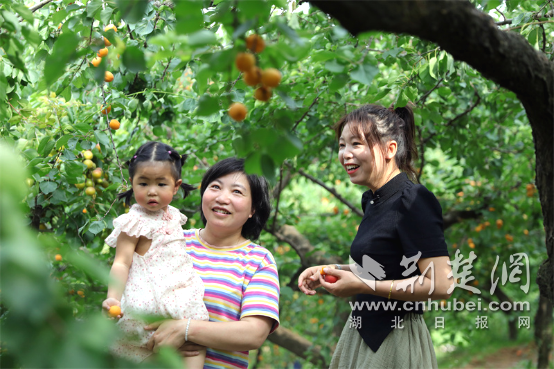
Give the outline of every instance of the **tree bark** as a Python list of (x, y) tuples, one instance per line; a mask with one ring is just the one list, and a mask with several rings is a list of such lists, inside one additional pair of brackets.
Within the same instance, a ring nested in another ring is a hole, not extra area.
[(539, 307), (535, 316), (534, 325), (535, 330), (534, 334), (536, 343), (538, 348), (538, 356), (537, 369), (548, 369), (549, 355), (552, 349), (553, 336), (551, 326), (552, 328), (553, 316), (553, 304), (541, 295), (539, 299)]

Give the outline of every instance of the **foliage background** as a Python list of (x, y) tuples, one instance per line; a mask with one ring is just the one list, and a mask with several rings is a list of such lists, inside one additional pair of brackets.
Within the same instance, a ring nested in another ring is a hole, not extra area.
[[(252, 358), (252, 366), (288, 367), (297, 361), (306, 367), (328, 363), (349, 310), (348, 302), (326, 294), (306, 298), (295, 289), (295, 275), (314, 260), (348, 259), (349, 246), (361, 218), (356, 213), (363, 189), (353, 186), (336, 159), (337, 147), (331, 127), (342, 115), (366, 103), (401, 106), (411, 101), (416, 107), (420, 181), (438, 197), (446, 219), (452, 219), (445, 232), (452, 258), (458, 249), (467, 257), (472, 250), (478, 255), (472, 271), (483, 300), (530, 301), (531, 312), (489, 313), (489, 321), (515, 340), (509, 326), (521, 315), (533, 317), (539, 300), (534, 278), (539, 264), (546, 258), (541, 210), (534, 184), (534, 152), (531, 131), (524, 110), (514, 94), (491, 82), (432, 43), (410, 36), (371, 32), (353, 38), (331, 18), (308, 4), (282, 1), (87, 1), (58, 0), (40, 4), (0, 0), (0, 133), (6, 152), (17, 152), (25, 163), (2, 168), (2, 318), (2, 362), (26, 366), (127, 366), (101, 351), (115, 333), (110, 323), (98, 316), (106, 290), (106, 275), (114, 254), (102, 242), (111, 231), (113, 219), (126, 210), (115, 195), (126, 188), (129, 176), (123, 164), (141, 144), (148, 140), (161, 140), (190, 156), (183, 170), (184, 181), (198, 186), (204, 171), (221, 158), (236, 155), (247, 159), (247, 170), (265, 175), (274, 187), (275, 214), (258, 242), (274, 253), (281, 277), (281, 327), (294, 332), (294, 343), (309, 341), (302, 355), (290, 353), (290, 342), (267, 342)], [(474, 5), (500, 23), (509, 18), (512, 22), (498, 27), (520, 34), (552, 60), (552, 3), (547, 1), (477, 1)], [(245, 85), (233, 61), (237, 53), (245, 51), (245, 37), (255, 31), (266, 40), (266, 49), (255, 57), (260, 68), (279, 68), (284, 78), (267, 104), (253, 99), (254, 89)], [(444, 347), (463, 349), (491, 334), (475, 328), (476, 312), (431, 312), (425, 315), (439, 354)], [(496, 257), (503, 263), (515, 252), (526, 252), (530, 261), (531, 290), (525, 295), (515, 282), (498, 287), (504, 294), (491, 296), (488, 287)], [(74, 184), (84, 183), (91, 173), (83, 163), (83, 150), (93, 150), (95, 165), (104, 171), (103, 184), (95, 183), (96, 196), (88, 196)], [(198, 193), (172, 203), (190, 218), (190, 227), (200, 227)], [(225, 113), (231, 102), (243, 102), (249, 111), (245, 122), (235, 122)], [(109, 54), (96, 69), (89, 63), (103, 45), (102, 36), (110, 40)], [(452, 298), (475, 301), (477, 297), (457, 288)], [(39, 364), (29, 354), (39, 348), (50, 361)], [(303, 248), (288, 236), (287, 228), (303, 236)], [(445, 316), (445, 329), (433, 330), (435, 316)], [(175, 364), (176, 357), (167, 351), (161, 358), (165, 365)], [(107, 127), (110, 119), (119, 119), (122, 128), (114, 132)], [(26, 168), (26, 194), (21, 189), (20, 167)], [(105, 69), (115, 75), (113, 83), (103, 83)], [(103, 32), (107, 24), (117, 24), (118, 31)], [(519, 330), (521, 339), (531, 340), (530, 333)], [(101, 114), (102, 106), (110, 105), (111, 113)], [(17, 183), (15, 192), (3, 191)]]

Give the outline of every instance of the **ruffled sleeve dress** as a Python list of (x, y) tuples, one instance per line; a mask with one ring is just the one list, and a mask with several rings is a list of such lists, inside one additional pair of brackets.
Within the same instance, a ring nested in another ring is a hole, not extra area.
[(192, 261), (187, 253), (182, 227), (187, 222), (187, 217), (179, 212), (179, 210), (169, 205), (167, 211), (160, 210), (156, 212), (149, 211), (135, 203), (130, 209), (129, 213), (121, 215), (113, 221), (114, 229), (105, 242), (112, 247), (116, 247), (118, 237), (122, 231), (130, 236), (147, 238), (152, 240), (149, 250), (142, 256), (135, 252), (121, 301), (123, 317), (117, 322), (125, 337), (114, 345), (113, 350), (116, 354), (137, 362), (142, 361), (153, 353), (145, 347), (154, 331), (144, 331), (145, 318), (159, 317), (177, 319), (209, 320), (208, 312), (203, 302), (204, 292), (203, 282), (194, 270)]

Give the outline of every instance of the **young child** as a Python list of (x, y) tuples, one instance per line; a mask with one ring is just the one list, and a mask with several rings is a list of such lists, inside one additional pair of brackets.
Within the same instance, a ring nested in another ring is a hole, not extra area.
[[(183, 183), (181, 179), (181, 168), (185, 160), (185, 156), (181, 157), (171, 146), (158, 142), (148, 142), (140, 147), (128, 164), (132, 189), (117, 196), (124, 199), (128, 206), (133, 194), (137, 203), (131, 207), (129, 213), (121, 215), (113, 221), (114, 230), (106, 240), (107, 244), (117, 249), (111, 271), (111, 275), (114, 282), (109, 285), (107, 298), (102, 305), (107, 311), (113, 306), (121, 306), (118, 324), (124, 333), (126, 338), (115, 342), (114, 353), (140, 363), (153, 353), (145, 347), (153, 332), (144, 330), (146, 323), (139, 317), (144, 316), (157, 316), (161, 318), (209, 320), (208, 312), (203, 302), (204, 290), (203, 282), (194, 270), (191, 259), (186, 252), (185, 240), (181, 226), (188, 220), (179, 210), (169, 205), (180, 187), (184, 189), (185, 198), (194, 187)], [(184, 358), (186, 368), (203, 368), (205, 351), (200, 356)]]

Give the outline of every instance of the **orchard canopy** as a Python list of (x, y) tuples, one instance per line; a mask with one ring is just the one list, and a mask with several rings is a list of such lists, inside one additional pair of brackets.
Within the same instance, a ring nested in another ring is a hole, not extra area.
[[(163, 141), (189, 157), (183, 168), (183, 181), (198, 186), (205, 171), (218, 160), (233, 156), (246, 158), (246, 171), (264, 175), (272, 185), (273, 213), (258, 243), (273, 252), (279, 269), (281, 326), (251, 358), (255, 366), (285, 367), (295, 362), (319, 367), (328, 363), (350, 309), (348, 301), (323, 294), (311, 298), (297, 292), (297, 275), (307, 266), (348, 261), (349, 247), (361, 218), (360, 198), (364, 189), (352, 184), (337, 159), (338, 145), (331, 126), (345, 114), (367, 103), (398, 107), (410, 104), (415, 111), (419, 157), (415, 163), (419, 181), (435, 194), (442, 206), (446, 237), (452, 261), (474, 257), (471, 274), (462, 281), (472, 289), (456, 288), (451, 299), (467, 301), (529, 302), (530, 310), (494, 312), (488, 318), (515, 338), (519, 316), (530, 316), (535, 334), (547, 326), (537, 339), (538, 347), (551, 329), (552, 305), (547, 315), (539, 302), (552, 296), (552, 234), (552, 160), (554, 8), (552, 1), (488, 0), (445, 2), (407, 1), (380, 2), (301, 2), (281, 0), (234, 1), (52, 0), (0, 0), (0, 102), (2, 250), (1, 266), (2, 362), (16, 366), (33, 367), (125, 366), (102, 350), (116, 332), (110, 321), (100, 316), (100, 304), (106, 294), (108, 269), (115, 254), (103, 242), (113, 227), (112, 220), (127, 210), (115, 197), (130, 185), (125, 163), (139, 146), (149, 140)], [(475, 312), (431, 311), (425, 316), (431, 328), (435, 315), (445, 316), (445, 328), (431, 333), (436, 344), (466, 345), (475, 334)], [(188, 227), (201, 227), (199, 190), (185, 200), (177, 197), (172, 204), (189, 217)], [(159, 357), (167, 365), (179, 366), (179, 359), (169, 350)], [(515, 254), (525, 255), (520, 274), (512, 274)]]

